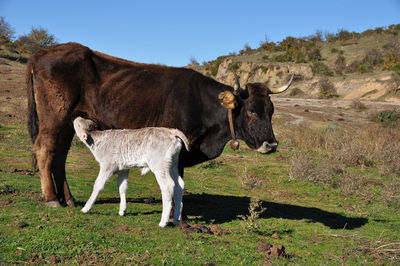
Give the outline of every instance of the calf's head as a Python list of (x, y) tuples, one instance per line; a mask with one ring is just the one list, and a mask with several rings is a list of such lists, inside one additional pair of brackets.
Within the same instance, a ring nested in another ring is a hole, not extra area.
[(73, 125), (76, 133), (79, 138), (83, 141), (87, 141), (88, 140), (89, 132), (95, 129), (96, 128), (96, 124), (92, 121), (88, 119), (85, 119), (81, 117), (76, 117), (73, 121)]
[(289, 82), (285, 85), (279, 88), (268, 88), (264, 83), (248, 83), (244, 89), (240, 88), (238, 78), (234, 87), (235, 102), (233, 111), (236, 121), (235, 120), (237, 134), (240, 139), (244, 140), (249, 147), (261, 153), (269, 153), (277, 151), (278, 142), (275, 137), (272, 126), (272, 116), (274, 112), (274, 106), (269, 95), (272, 94), (280, 93), (288, 89), (293, 79), (293, 75)]

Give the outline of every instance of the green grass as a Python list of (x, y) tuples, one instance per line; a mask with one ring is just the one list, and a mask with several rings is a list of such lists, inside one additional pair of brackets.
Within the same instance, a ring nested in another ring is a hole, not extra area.
[[(377, 197), (367, 200), (354, 194), (345, 195), (338, 189), (330, 186), (298, 180), (289, 181), (289, 158), (294, 147), (285, 141), (281, 141), (280, 152), (269, 155), (262, 155), (246, 149), (233, 152), (227, 147), (221, 156), (215, 160), (187, 169), (185, 173), (185, 188), (189, 191), (184, 197), (184, 212), (188, 216), (190, 224), (198, 223), (207, 225), (216, 224), (231, 233), (219, 236), (193, 233), (187, 234), (177, 227), (158, 228), (158, 224), (161, 214), (161, 198), (158, 186), (152, 173), (141, 177), (138, 170), (132, 170), (129, 179), (127, 216), (118, 217), (119, 199), (115, 176), (110, 180), (89, 213), (84, 214), (79, 211), (90, 195), (93, 183), (99, 167), (87, 149), (75, 139), (67, 161), (67, 177), (72, 192), (78, 203), (78, 207), (52, 208), (45, 207), (40, 191), (40, 178), (18, 172), (10, 173), (9, 168), (29, 169), (30, 158), (28, 137), (24, 125), (9, 123), (0, 126), (0, 170), (0, 264), (35, 263), (92, 264), (178, 264), (200, 265), (210, 263), (221, 265), (259, 265), (265, 263), (314, 265), (319, 264), (399, 264), (399, 245), (400, 221), (397, 209), (386, 204)], [(248, 215), (249, 200), (254, 197), (259, 198), (266, 211), (259, 217), (260, 228), (255, 232), (247, 232), (239, 215)], [(260, 242), (285, 245), (287, 257), (274, 259), (255, 249)], [(264, 182), (251, 189), (241, 185), (246, 171)], [(154, 197), (155, 201), (149, 205), (144, 202), (148, 197)], [(379, 193), (380, 188), (371, 186), (371, 193)], [(372, 178), (377, 176), (375, 168), (370, 168)], [(280, 239), (274, 238), (272, 234), (279, 234)], [(389, 250), (398, 250), (393, 255)], [(356, 174), (362, 170), (355, 168)], [(383, 176), (381, 182), (387, 182)]]

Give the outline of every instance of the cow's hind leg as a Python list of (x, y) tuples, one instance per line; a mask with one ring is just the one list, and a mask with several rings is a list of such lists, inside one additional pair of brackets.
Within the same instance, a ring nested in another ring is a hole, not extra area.
[(53, 162), (52, 169), (52, 173), (56, 184), (57, 192), (58, 197), (61, 202), (63, 202), (69, 206), (75, 206), (74, 198), (72, 196), (67, 182), (66, 175), (65, 167), (67, 156), (74, 134), (74, 130), (70, 128), (66, 128), (62, 130), (57, 139), (56, 149)]
[(46, 202), (46, 206), (53, 207), (57, 207), (61, 206), (56, 194), (55, 189), (53, 182), (52, 175), (52, 169), (54, 157), (54, 148), (55, 144), (51, 136), (46, 136), (39, 133), (35, 141), (34, 146), (34, 151), (39, 169), (40, 173), (41, 185), (42, 193), (44, 197)]

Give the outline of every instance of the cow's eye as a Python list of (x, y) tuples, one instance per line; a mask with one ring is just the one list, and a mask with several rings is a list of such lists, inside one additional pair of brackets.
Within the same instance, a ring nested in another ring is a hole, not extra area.
[(247, 111), (250, 116), (257, 116), (257, 115), (253, 110), (249, 110)]

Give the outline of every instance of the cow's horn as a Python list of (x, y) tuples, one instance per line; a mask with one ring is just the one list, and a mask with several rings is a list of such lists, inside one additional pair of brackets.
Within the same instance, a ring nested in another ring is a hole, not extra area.
[(292, 74), (290, 81), (285, 85), (281, 87), (277, 88), (271, 88), (269, 89), (271, 94), (274, 94), (281, 93), (288, 89), (290, 86), (293, 80), (294, 75)]
[(236, 73), (234, 72), (233, 71), (235, 79), (235, 83), (233, 89), (234, 87), (234, 94), (239, 96), (243, 99), (247, 99), (248, 95), (247, 86), (246, 89), (241, 88), (240, 85), (239, 79)]
[(234, 89), (234, 93), (235, 95), (239, 95), (240, 85), (239, 79), (236, 73), (234, 73), (235, 83), (233, 87)]

